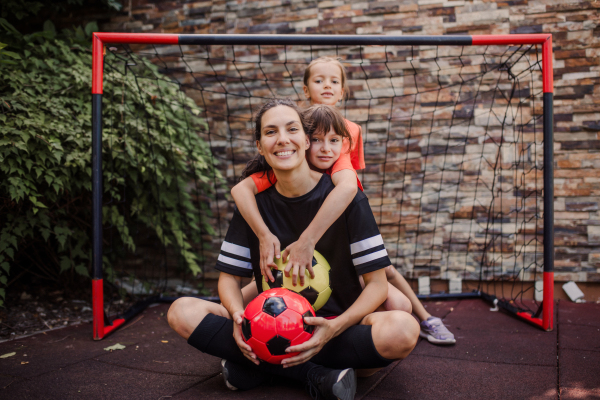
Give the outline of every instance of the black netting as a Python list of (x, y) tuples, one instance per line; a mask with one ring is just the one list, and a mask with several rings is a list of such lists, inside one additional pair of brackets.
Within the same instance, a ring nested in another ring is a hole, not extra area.
[[(114, 76), (104, 84), (104, 107), (124, 105), (123, 97), (138, 96), (155, 108), (181, 108), (199, 113), (195, 121), (178, 121), (188, 126), (190, 138), (201, 138), (210, 150), (208, 157), (217, 168), (203, 167), (198, 175), (191, 160), (170, 161), (168, 153), (158, 155), (160, 163), (145, 155), (141, 167), (152, 171), (142, 180), (132, 181), (113, 176), (115, 159), (104, 157), (105, 186), (114, 180), (112, 191), (105, 192), (105, 205), (125, 204), (141, 190), (158, 190), (165, 187), (155, 184), (165, 169), (176, 171), (188, 197), (166, 211), (158, 210), (151, 225), (126, 210), (121, 215), (135, 225), (135, 252), (122, 240), (114, 240), (119, 233), (117, 220), (105, 224), (105, 255), (114, 272), (112, 278), (118, 285), (146, 282), (148, 290), (178, 293), (198, 289), (180, 247), (186, 242), (197, 257), (196, 264), (205, 272), (212, 271), (233, 207), (228, 192), (237, 181), (246, 162), (256, 154), (251, 125), (255, 109), (270, 97), (288, 97), (303, 102), (302, 77), (308, 62), (320, 56), (339, 56), (348, 71), (350, 95), (340, 106), (346, 118), (362, 126), (366, 166), (359, 174), (393, 263), (408, 279), (426, 275), (433, 279), (463, 278), (463, 291), (478, 289), (528, 307), (522, 299), (533, 297), (534, 281), (540, 280), (543, 268), (542, 105), (541, 53), (536, 46), (337, 46), (130, 46), (112, 47), (105, 58), (105, 73)], [(156, 133), (167, 128), (147, 127), (148, 107), (136, 110), (136, 121), (109, 121), (105, 111), (103, 132), (123, 128), (103, 143), (123, 155), (132, 141), (139, 152), (152, 153), (155, 141), (168, 140)], [(157, 228), (172, 224), (173, 209), (197, 220), (170, 228), (173, 238), (180, 228), (187, 240), (164, 247), (157, 238)], [(179, 101), (163, 100), (161, 94), (166, 88), (180, 92)], [(122, 84), (133, 76), (136, 85)], [(191, 98), (197, 109), (188, 104)]]

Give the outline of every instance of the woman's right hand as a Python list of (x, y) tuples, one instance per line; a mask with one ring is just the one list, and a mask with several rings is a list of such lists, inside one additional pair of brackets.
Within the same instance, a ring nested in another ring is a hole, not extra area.
[(271, 271), (272, 268), (276, 269), (277, 267), (274, 261), (274, 257), (279, 258), (281, 257), (279, 240), (276, 236), (269, 232), (268, 233), (259, 237), (260, 247), (260, 268), (262, 276), (274, 283), (275, 280)]
[(253, 352), (251, 347), (243, 341), (241, 330), (241, 326), (243, 319), (243, 310), (235, 312), (232, 317), (234, 323), (233, 330), (233, 336), (236, 343), (242, 352), (244, 356), (257, 365), (260, 364), (256, 356)]
[(339, 330), (335, 325), (335, 322), (321, 317), (307, 317), (303, 319), (306, 324), (316, 326), (312, 337), (307, 341), (299, 345), (288, 347), (285, 353), (299, 352), (299, 354), (283, 360), (281, 365), (285, 368), (295, 366), (307, 362), (323, 348), (325, 344), (338, 334)]

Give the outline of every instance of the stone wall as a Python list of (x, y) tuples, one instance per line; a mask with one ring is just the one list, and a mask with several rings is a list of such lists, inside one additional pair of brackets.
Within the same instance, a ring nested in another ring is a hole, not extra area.
[(124, 1), (124, 10), (118, 15), (91, 15), (83, 18), (99, 19), (102, 31), (114, 31), (181, 33), (212, 33), (289, 34), (293, 33), (418, 35), (469, 34), (552, 33), (554, 49), (555, 177), (555, 241), (556, 251), (555, 280), (600, 281), (600, 11), (600, 1), (543, 0), (487, 1), (448, 1), (432, 0), (384, 2), (380, 1), (228, 1), (183, 2), (169, 1)]

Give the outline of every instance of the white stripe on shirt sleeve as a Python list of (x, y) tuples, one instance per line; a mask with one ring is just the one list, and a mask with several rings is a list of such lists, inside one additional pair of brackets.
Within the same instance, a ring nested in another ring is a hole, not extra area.
[(225, 251), (225, 252), (233, 254), (246, 258), (250, 259), (250, 249), (246, 247), (241, 246), (225, 241), (223, 241), (221, 249), (221, 251)]
[(385, 257), (388, 255), (387, 251), (384, 249), (379, 251), (372, 253), (353, 259), (353, 262), (354, 266), (357, 266), (371, 261), (374, 260)]
[(220, 261), (223, 263), (245, 269), (252, 269), (252, 266), (250, 262), (241, 261), (236, 259), (231, 258), (220, 254), (218, 257), (218, 261)]
[(381, 235), (378, 235), (371, 237), (358, 242), (352, 243), (350, 247), (351, 247), (351, 254), (355, 254), (369, 249), (384, 244), (383, 240)]

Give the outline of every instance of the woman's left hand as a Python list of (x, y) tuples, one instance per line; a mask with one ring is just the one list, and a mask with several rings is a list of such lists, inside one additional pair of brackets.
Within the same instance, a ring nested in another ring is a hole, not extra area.
[(307, 269), (312, 279), (314, 276), (314, 272), (312, 266), (312, 262), (314, 250), (314, 244), (311, 242), (300, 237), (300, 239), (286, 247), (282, 254), (282, 259), (284, 263), (289, 255), (284, 273), (286, 277), (289, 277), (291, 270), (292, 284), (296, 286), (299, 276), (300, 286), (304, 285), (305, 272)]
[(329, 340), (336, 336), (337, 331), (332, 320), (328, 320), (320, 317), (309, 317), (303, 319), (307, 324), (316, 326), (313, 336), (307, 341), (299, 345), (289, 347), (286, 349), (286, 353), (301, 352), (297, 355), (283, 360), (281, 365), (285, 368), (305, 363), (318, 353)]

